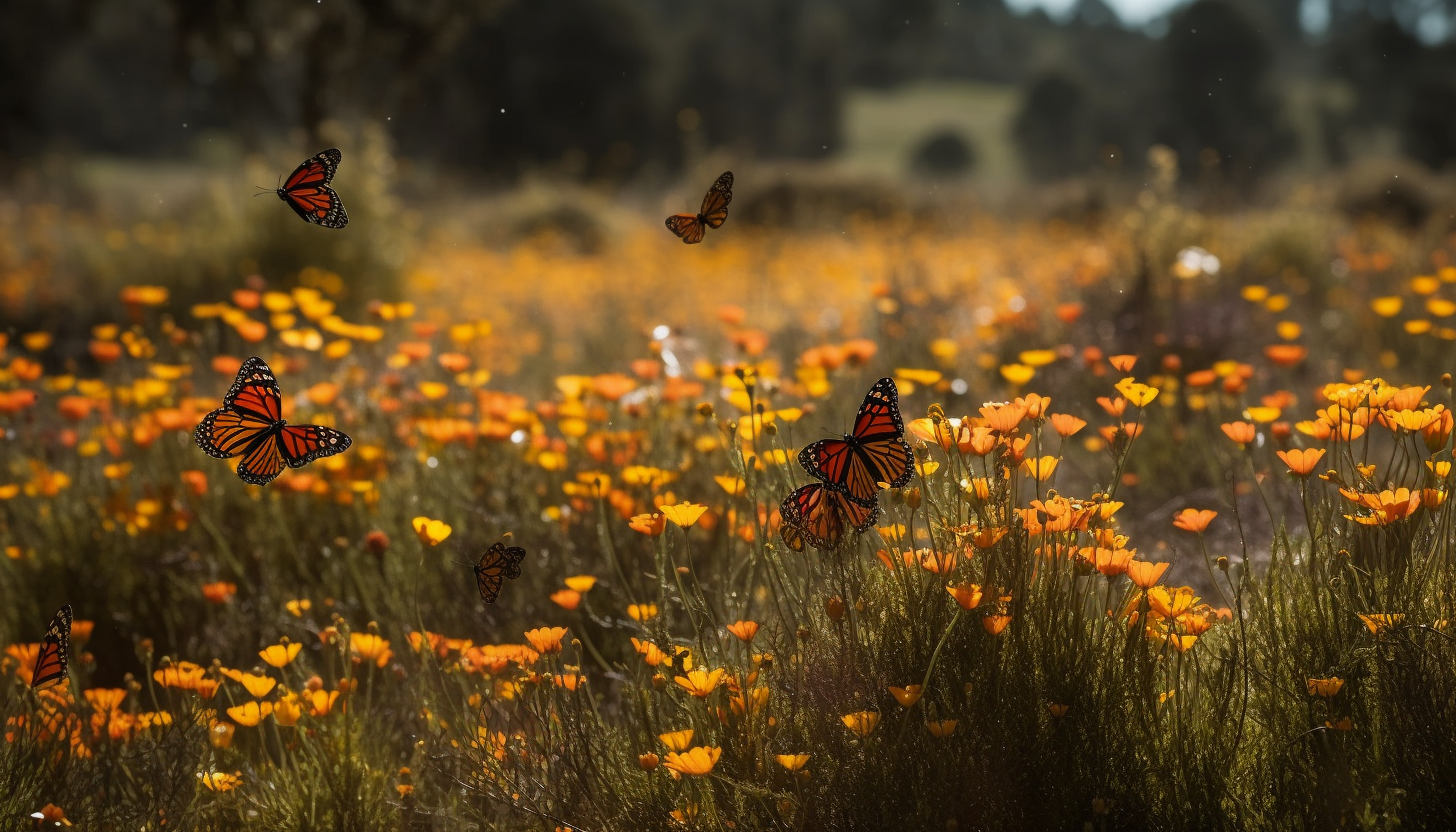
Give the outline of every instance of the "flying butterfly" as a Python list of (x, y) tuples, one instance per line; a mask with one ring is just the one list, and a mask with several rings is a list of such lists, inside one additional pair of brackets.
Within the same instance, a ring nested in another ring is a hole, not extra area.
[(865, 506), (851, 499), (845, 494), (820, 483), (811, 483), (795, 490), (782, 501), (779, 509), (781, 518), (780, 533), (785, 543), (796, 551), (802, 551), (805, 543), (819, 549), (834, 549), (842, 541), (847, 527), (861, 533), (873, 526), (879, 512), (878, 505)]
[(687, 244), (695, 244), (703, 241), (707, 227), (717, 229), (723, 225), (727, 217), (727, 209), (732, 199), (733, 175), (731, 171), (722, 174), (707, 192), (697, 214), (675, 214), (665, 220), (666, 227)]
[(348, 223), (348, 217), (340, 198), (330, 185), (341, 159), (342, 153), (337, 149), (330, 148), (300, 164), (277, 189), (276, 194), (302, 218), (308, 222), (328, 228), (343, 229)]
[(498, 541), (487, 550), (473, 568), (481, 598), (488, 604), (493, 604), (499, 596), (506, 579), (517, 579), (522, 573), (521, 565), (526, 555), (526, 550), (520, 547), (508, 547), (502, 542)]
[(797, 457), (805, 471), (858, 504), (868, 507), (876, 504), (881, 482), (898, 489), (908, 483), (912, 475), (913, 454), (903, 439), (904, 425), (899, 409), (897, 388), (893, 379), (886, 377), (876, 382), (867, 394), (857, 414), (852, 432), (839, 439), (820, 440), (804, 448)]
[(67, 671), (69, 640), (73, 618), (71, 605), (65, 605), (59, 609), (53, 618), (41, 643), (31, 681), (31, 688), (38, 690), (65, 683), (68, 678)]
[(242, 456), (237, 468), (238, 477), (249, 484), (266, 485), (279, 475), (286, 467), (299, 468), (314, 460), (343, 452), (353, 444), (351, 438), (340, 431), (317, 425), (288, 425), (282, 417), (281, 390), (271, 370), (262, 358), (252, 357), (244, 362), (221, 407), (207, 414), (193, 433), (197, 445), (210, 456), (221, 459)]

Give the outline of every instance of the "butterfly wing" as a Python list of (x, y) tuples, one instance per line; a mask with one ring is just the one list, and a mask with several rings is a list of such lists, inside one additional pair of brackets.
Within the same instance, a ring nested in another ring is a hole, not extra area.
[(281, 391), (274, 375), (264, 360), (255, 356), (244, 361), (232, 386), (223, 401), (223, 408), (241, 411), (257, 419), (276, 422), (281, 420), (282, 406)]
[(289, 425), (280, 429), (277, 441), (282, 458), (290, 468), (300, 468), (317, 459), (338, 454), (349, 448), (352, 443), (351, 438), (342, 432), (317, 425)]
[(727, 217), (727, 209), (732, 199), (733, 173), (729, 171), (722, 174), (705, 195), (699, 214), (703, 217), (709, 227), (716, 229), (722, 226)]
[(330, 148), (310, 158), (298, 166), (283, 184), (283, 190), (291, 190), (298, 187), (328, 185), (334, 176), (343, 156), (337, 148)]
[(807, 473), (837, 489), (845, 489), (850, 464), (855, 459), (850, 443), (840, 439), (825, 439), (813, 443), (805, 447), (798, 456), (798, 461)]
[(494, 603), (498, 597), (504, 582), (504, 566), (506, 557), (505, 546), (498, 541), (488, 549), (473, 568), (481, 598), (487, 603)]
[(845, 524), (851, 527), (857, 532), (862, 533), (868, 531), (875, 523), (878, 518), (879, 510), (878, 505), (863, 505), (851, 499), (847, 495), (836, 492), (833, 496), (836, 502), (836, 508)]
[(329, 149), (307, 160), (292, 173), (279, 190), (279, 195), (303, 220), (325, 227), (338, 229), (346, 226), (348, 222), (347, 214), (338, 195), (329, 185), (341, 160), (341, 153), (336, 149)]
[(243, 453), (236, 470), (238, 475), (244, 482), (254, 485), (266, 485), (284, 471), (285, 461), (281, 449), (281, 441), (276, 428), (270, 428), (268, 432), (254, 441)]
[(904, 423), (898, 407), (898, 392), (893, 379), (887, 377), (879, 380), (868, 392), (857, 414), (850, 440), (850, 459), (846, 464), (842, 481), (844, 493), (863, 505), (874, 504), (881, 482), (892, 488), (904, 487), (911, 478), (913, 456), (909, 447), (903, 440)]
[(281, 419), (282, 404), (280, 391), (276, 379), (263, 359), (253, 356), (243, 363), (231, 388), (224, 398), (222, 407), (209, 413), (193, 432), (196, 443), (205, 453), (215, 458), (228, 458), (256, 450)]
[(863, 443), (888, 435), (899, 436), (903, 435), (904, 425), (898, 406), (898, 391), (893, 378), (885, 377), (876, 382), (867, 394), (857, 414), (853, 432), (853, 436)]
[(348, 225), (348, 216), (340, 198), (331, 187), (321, 186), (305, 186), (295, 189), (283, 191), (280, 196), (301, 218), (310, 223), (333, 229), (341, 229)]
[(68, 604), (59, 609), (52, 620), (42, 641), (32, 678), (31, 687), (38, 690), (61, 684), (68, 678), (67, 673), (69, 638), (72, 621), (72, 609)]
[(786, 497), (780, 507), (783, 526), (792, 526), (802, 540), (818, 549), (831, 549), (836, 547), (842, 539), (844, 526), (834, 498), (835, 493), (820, 483), (812, 483), (797, 489)]
[(505, 580), (518, 578), (521, 573), (521, 564), (526, 554), (522, 547), (507, 547), (501, 542), (496, 542), (486, 552), (474, 567), (478, 588), (482, 599), (489, 604), (494, 603), (499, 596)]
[(780, 513), (779, 534), (784, 543), (793, 551), (802, 553), (806, 544), (801, 530), (796, 524), (788, 521), (781, 508)]
[(226, 459), (245, 452), (254, 443), (274, 428), (273, 423), (261, 420), (249, 414), (222, 408), (208, 414), (193, 432), (196, 443), (205, 453), (215, 458)]
[(690, 214), (676, 214), (667, 218), (665, 222), (667, 228), (680, 238), (687, 244), (695, 244), (701, 242), (705, 234), (705, 225), (698, 220), (696, 215)]
[(526, 555), (526, 549), (519, 547), (508, 547), (505, 551), (505, 556), (506, 560), (504, 568), (504, 574), (507, 579), (514, 579), (519, 578), (522, 572), (521, 565)]

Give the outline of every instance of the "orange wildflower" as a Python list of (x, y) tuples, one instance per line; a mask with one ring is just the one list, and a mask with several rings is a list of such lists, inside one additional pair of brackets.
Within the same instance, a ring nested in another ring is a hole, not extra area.
[(373, 633), (367, 633), (351, 632), (350, 637), (350, 648), (355, 661), (371, 661), (378, 667), (386, 667), (393, 655), (390, 646), (390, 642)]
[(1276, 451), (1278, 457), (1285, 462), (1291, 472), (1301, 477), (1308, 476), (1327, 452), (1322, 448), (1311, 448), (1309, 449), (1293, 449), (1286, 451)]
[(1185, 508), (1174, 518), (1173, 523), (1177, 528), (1196, 533), (1201, 533), (1206, 530), (1211, 521), (1217, 516), (1218, 512), (1211, 510), (1198, 510), (1191, 508)]
[(983, 594), (980, 585), (967, 583), (946, 586), (947, 591), (961, 608), (965, 610), (971, 610), (976, 608), (982, 599)]
[(689, 776), (704, 776), (711, 772), (721, 755), (721, 747), (695, 747), (685, 752), (669, 752), (663, 764), (666, 768), (678, 774)]
[(629, 526), (634, 530), (653, 537), (660, 536), (665, 529), (667, 517), (660, 513), (654, 512), (635, 515), (629, 521)]
[(562, 640), (568, 630), (564, 627), (541, 627), (525, 632), (525, 638), (538, 653), (546, 654), (551, 653), (560, 653), (562, 649)]
[(880, 713), (872, 711), (859, 711), (840, 717), (843, 724), (853, 733), (861, 737), (866, 737), (876, 729), (880, 719)]
[(582, 599), (581, 593), (571, 589), (561, 589), (554, 592), (549, 596), (551, 601), (567, 610), (574, 610), (578, 608)]
[(237, 588), (236, 583), (224, 581), (218, 581), (201, 585), (201, 590), (206, 600), (214, 604), (225, 604), (236, 594)]
[(752, 641), (759, 629), (759, 623), (752, 621), (739, 620), (727, 626), (727, 630), (742, 641), (748, 643)]
[(1058, 413), (1050, 415), (1050, 421), (1055, 431), (1062, 437), (1069, 437), (1079, 432), (1087, 423), (1079, 418), (1068, 414)]
[(715, 690), (721, 682), (726, 672), (723, 668), (714, 670), (696, 669), (688, 672), (686, 676), (674, 676), (674, 682), (694, 697), (705, 698)]
[(1157, 584), (1166, 570), (1171, 564), (1167, 563), (1156, 563), (1134, 560), (1130, 560), (1127, 565), (1126, 573), (1134, 585), (1145, 590)]
[(1247, 422), (1238, 421), (1220, 425), (1222, 431), (1233, 441), (1242, 446), (1254, 441), (1256, 434), (1255, 425)]

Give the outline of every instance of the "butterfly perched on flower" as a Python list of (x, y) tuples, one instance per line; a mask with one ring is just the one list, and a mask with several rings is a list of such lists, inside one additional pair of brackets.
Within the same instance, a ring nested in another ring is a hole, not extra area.
[(276, 191), (277, 195), (306, 221), (328, 228), (343, 229), (348, 223), (348, 217), (340, 198), (330, 185), (341, 159), (341, 151), (330, 148), (307, 160), (296, 168)]
[(352, 445), (350, 437), (339, 431), (316, 425), (288, 425), (282, 417), (282, 402), (280, 388), (271, 370), (262, 358), (252, 357), (244, 362), (221, 407), (208, 414), (196, 428), (194, 435), (197, 445), (210, 456), (221, 459), (242, 456), (236, 471), (244, 482), (255, 485), (266, 485), (279, 475), (286, 467), (299, 468), (316, 459), (341, 453)]
[(782, 501), (779, 509), (781, 518), (780, 533), (785, 543), (796, 551), (802, 551), (805, 542), (817, 549), (834, 549), (843, 539), (846, 527), (862, 533), (874, 525), (879, 510), (877, 505), (864, 506), (844, 494), (821, 483), (811, 483), (795, 490)]
[(498, 598), (506, 579), (517, 579), (522, 573), (521, 565), (526, 555), (526, 550), (520, 547), (508, 547), (502, 542), (498, 541), (487, 550), (473, 568), (481, 598), (488, 604), (493, 604)]
[(67, 673), (69, 640), (73, 618), (71, 605), (65, 605), (59, 609), (53, 618), (41, 643), (37, 656), (30, 687), (38, 690), (65, 683), (68, 678)]
[(820, 440), (804, 448), (798, 458), (805, 471), (855, 502), (866, 507), (875, 505), (882, 483), (891, 488), (900, 488), (911, 480), (913, 454), (903, 439), (904, 425), (899, 409), (897, 388), (893, 379), (886, 377), (876, 382), (867, 394), (857, 414), (852, 431), (841, 439)]
[(706, 228), (717, 229), (723, 225), (727, 217), (727, 209), (732, 199), (733, 175), (731, 171), (722, 174), (707, 192), (697, 214), (676, 214), (666, 218), (665, 225), (686, 244), (696, 244), (704, 239)]

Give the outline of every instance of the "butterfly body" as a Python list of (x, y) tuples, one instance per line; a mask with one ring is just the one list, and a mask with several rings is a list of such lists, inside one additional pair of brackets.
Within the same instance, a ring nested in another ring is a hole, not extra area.
[(69, 639), (73, 617), (71, 605), (65, 605), (59, 609), (53, 618), (41, 643), (32, 677), (31, 687), (38, 690), (65, 683), (68, 678), (67, 674)]
[(307, 160), (292, 172), (282, 185), (276, 190), (278, 196), (306, 221), (326, 228), (343, 229), (348, 223), (348, 217), (341, 200), (330, 184), (343, 155), (336, 149), (328, 149)]
[(732, 199), (733, 175), (731, 171), (723, 173), (705, 195), (699, 211), (695, 214), (684, 213), (670, 216), (665, 221), (666, 227), (681, 239), (686, 244), (695, 244), (703, 241), (707, 228), (718, 229), (727, 219), (727, 209)]
[(265, 485), (281, 474), (285, 467), (299, 468), (316, 459), (337, 454), (349, 448), (353, 441), (343, 432), (316, 425), (289, 425), (282, 417), (281, 391), (271, 370), (261, 358), (253, 357), (244, 362), (222, 406), (208, 414), (197, 427), (194, 437), (199, 447), (211, 457), (223, 459), (242, 456), (236, 472), (243, 481), (255, 485)]
[(518, 547), (506, 547), (503, 542), (497, 542), (488, 549), (473, 568), (481, 598), (488, 604), (492, 604), (497, 600), (506, 580), (519, 578), (522, 572), (521, 565), (526, 555), (525, 549)]

